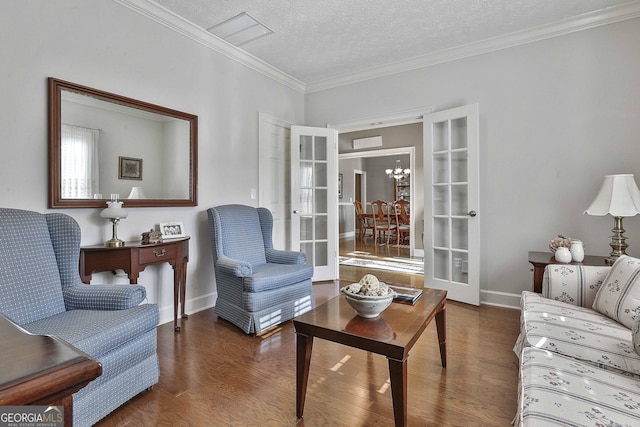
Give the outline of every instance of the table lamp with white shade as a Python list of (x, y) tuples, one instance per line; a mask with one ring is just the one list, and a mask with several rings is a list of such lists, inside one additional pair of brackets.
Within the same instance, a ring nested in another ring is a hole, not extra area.
[(125, 242), (117, 238), (117, 227), (119, 220), (127, 217), (128, 213), (122, 206), (123, 202), (119, 201), (119, 194), (111, 194), (111, 201), (107, 201), (107, 208), (101, 211), (100, 216), (104, 218), (109, 219), (112, 223), (112, 238), (104, 243), (108, 247), (120, 247), (124, 246)]
[(146, 196), (142, 188), (143, 187), (133, 186), (130, 193), (127, 199), (146, 199)]
[(632, 174), (618, 174), (605, 176), (600, 190), (595, 199), (584, 213), (591, 215), (602, 216), (609, 214), (614, 217), (614, 227), (612, 230), (614, 234), (610, 244), (612, 251), (606, 261), (609, 265), (613, 264), (618, 257), (622, 255), (626, 255), (626, 249), (628, 246), (625, 241), (627, 239), (623, 236), (624, 230), (622, 224), (622, 218), (634, 216), (640, 212), (640, 192)]

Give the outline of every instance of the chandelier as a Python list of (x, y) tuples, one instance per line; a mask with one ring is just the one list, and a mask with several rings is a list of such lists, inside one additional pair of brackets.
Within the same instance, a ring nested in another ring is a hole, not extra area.
[(402, 168), (400, 160), (396, 160), (395, 168), (391, 169), (386, 169), (385, 171), (388, 177), (391, 178), (398, 180), (405, 179), (410, 175), (410, 170), (409, 168), (405, 169)]

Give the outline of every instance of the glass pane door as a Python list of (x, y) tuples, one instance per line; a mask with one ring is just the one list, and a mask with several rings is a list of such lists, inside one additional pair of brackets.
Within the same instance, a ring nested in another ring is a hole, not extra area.
[(314, 280), (332, 280), (337, 278), (337, 154), (337, 133), (332, 129), (292, 126), (292, 202), (293, 208), (292, 229), (292, 248), (298, 248), (305, 253), (309, 262), (314, 264)]
[(425, 148), (425, 165), (431, 165), (431, 171), (425, 175), (425, 200), (431, 200), (431, 212), (425, 210), (425, 229), (428, 233), (425, 237), (425, 282), (429, 286), (447, 289), (449, 298), (479, 305), (479, 248), (477, 211), (479, 190), (477, 171), (477, 105), (470, 105), (425, 116)]
[(439, 279), (463, 283), (468, 283), (467, 267), (468, 261), (468, 246), (467, 242), (468, 226), (468, 202), (467, 161), (468, 151), (466, 137), (466, 117), (435, 123), (434, 142), (432, 153), (433, 163), (433, 210), (432, 215), (434, 235), (434, 243), (433, 247), (434, 255), (434, 276)]

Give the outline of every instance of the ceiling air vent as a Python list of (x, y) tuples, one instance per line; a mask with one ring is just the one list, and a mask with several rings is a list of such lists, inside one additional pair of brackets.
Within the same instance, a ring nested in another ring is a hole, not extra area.
[(208, 31), (222, 39), (236, 46), (240, 46), (244, 44), (275, 32), (244, 11), (237, 15), (207, 29)]

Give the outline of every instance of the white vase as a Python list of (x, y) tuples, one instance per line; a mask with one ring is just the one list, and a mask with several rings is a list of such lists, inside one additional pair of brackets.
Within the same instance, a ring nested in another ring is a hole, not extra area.
[(582, 262), (584, 259), (584, 249), (582, 241), (578, 240), (572, 240), (571, 245), (570, 251), (573, 263), (574, 262)]
[(570, 263), (572, 259), (572, 256), (569, 250), (569, 248), (565, 247), (558, 247), (555, 253), (555, 260), (559, 263)]

